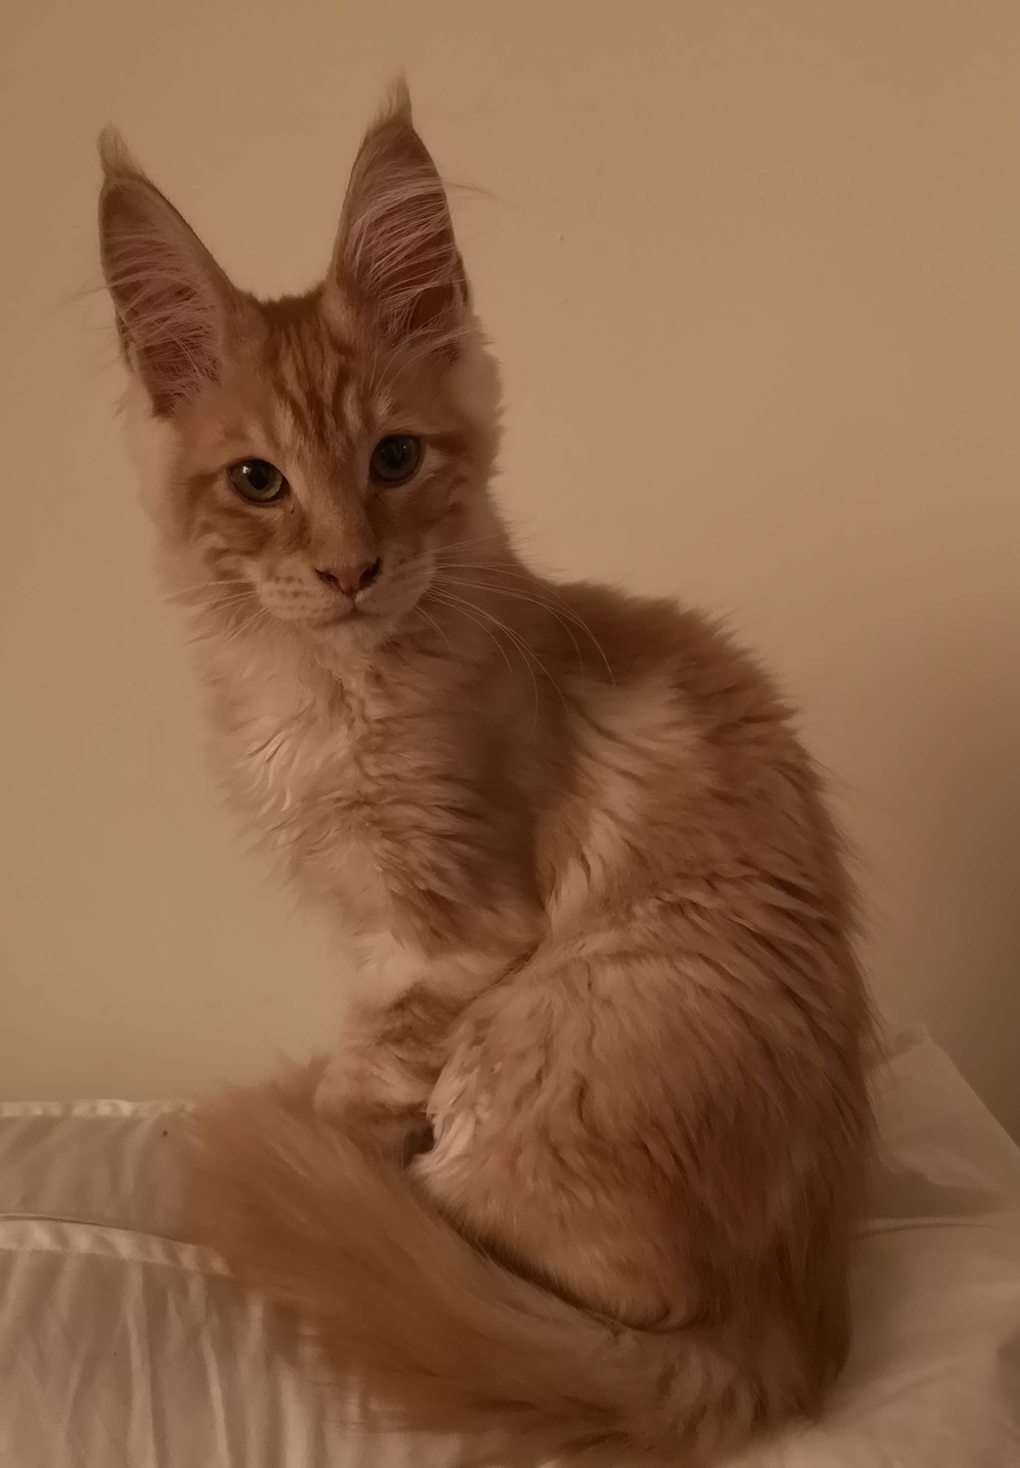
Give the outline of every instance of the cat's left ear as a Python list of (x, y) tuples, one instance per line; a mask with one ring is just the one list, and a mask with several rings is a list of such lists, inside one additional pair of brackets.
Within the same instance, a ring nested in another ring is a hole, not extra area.
[(449, 348), (455, 345), (470, 307), (469, 290), (455, 238), (444, 186), (432, 159), (413, 126), (407, 85), (401, 81), (394, 87), (387, 108), (366, 135), (355, 161), (346, 195), (331, 269), (331, 283), (394, 344), (410, 339)]

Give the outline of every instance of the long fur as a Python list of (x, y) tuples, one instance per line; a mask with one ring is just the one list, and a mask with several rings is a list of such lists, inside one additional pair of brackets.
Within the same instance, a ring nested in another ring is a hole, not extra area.
[[(198, 1117), (197, 1197), (205, 1231), (242, 1276), (308, 1316), (338, 1377), (358, 1377), (402, 1423), (469, 1433), (478, 1459), (536, 1463), (556, 1452), (586, 1460), (704, 1464), (820, 1408), (848, 1347), (847, 1252), (866, 1177), (872, 1127), (865, 1075), (872, 1019), (854, 953), (854, 899), (819, 779), (768, 676), (713, 623), (688, 609), (536, 576), (516, 554), (490, 493), (499, 433), (498, 382), (471, 305), (440, 180), (399, 91), (357, 156), (328, 278), (308, 295), (263, 304), (233, 288), (175, 210), (109, 141), (100, 220), (103, 257), (135, 388), (132, 398), (166, 586), (191, 616), (217, 761), (232, 802), (288, 875), (354, 945), (345, 1030), (323, 1067), (213, 1102)], [(416, 438), (421, 457), (406, 485), (373, 482), (372, 448), (392, 433)], [(278, 467), (287, 492), (270, 506), (244, 502), (229, 468), (254, 456)], [(375, 567), (362, 591), (340, 591), (352, 568)]]
[(576, 1306), (510, 1272), (459, 1233), (429, 1205), (399, 1160), (358, 1146), (314, 1111), (307, 1073), (298, 1073), (254, 1091), (234, 1093), (206, 1106), (201, 1115), (196, 1173), (205, 1203), (205, 1222), (252, 1281), (307, 1313), (333, 1370), (367, 1382), (383, 1401), (400, 1403), (399, 1425), (470, 1434), (467, 1461), (528, 1464), (556, 1455), (589, 1465), (677, 1463), (696, 1468), (739, 1448), (759, 1430), (806, 1406), (795, 1382), (755, 1382), (740, 1359), (710, 1328), (693, 1326), (636, 1331)]

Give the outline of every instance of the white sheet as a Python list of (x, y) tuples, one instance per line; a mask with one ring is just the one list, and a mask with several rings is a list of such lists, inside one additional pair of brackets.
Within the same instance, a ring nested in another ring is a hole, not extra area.
[[(224, 1277), (213, 1255), (189, 1242), (179, 1219), (175, 1140), (181, 1115), (176, 1105), (93, 1102), (73, 1105), (0, 1105), (0, 1466), (9, 1468), (440, 1468), (455, 1457), (450, 1443), (360, 1433), (348, 1410), (341, 1421), (335, 1398), (286, 1361), (263, 1306)], [(826, 1420), (743, 1462), (756, 1468), (1012, 1468), (1020, 1463), (1020, 1154), (927, 1036), (916, 1031), (898, 1042), (879, 1087), (885, 1161), (873, 1216), (861, 1234), (855, 1266), (856, 1334), (854, 1353)]]

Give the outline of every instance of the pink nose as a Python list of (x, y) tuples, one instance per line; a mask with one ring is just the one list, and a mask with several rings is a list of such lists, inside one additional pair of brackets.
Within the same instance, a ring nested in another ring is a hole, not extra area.
[(328, 569), (316, 568), (316, 574), (326, 585), (342, 591), (352, 598), (360, 591), (369, 586), (377, 577), (381, 569), (381, 557), (371, 562), (363, 562), (359, 564)]

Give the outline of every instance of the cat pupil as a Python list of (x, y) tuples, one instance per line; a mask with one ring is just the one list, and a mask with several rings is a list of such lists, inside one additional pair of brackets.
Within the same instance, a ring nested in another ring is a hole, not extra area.
[(376, 481), (393, 484), (405, 482), (413, 476), (419, 466), (421, 455), (420, 440), (410, 435), (402, 434), (391, 434), (381, 439), (373, 451), (371, 459), (371, 472)]
[(236, 492), (251, 504), (270, 505), (284, 497), (289, 489), (280, 472), (269, 462), (258, 459), (248, 459), (233, 464), (227, 471), (229, 480)]

